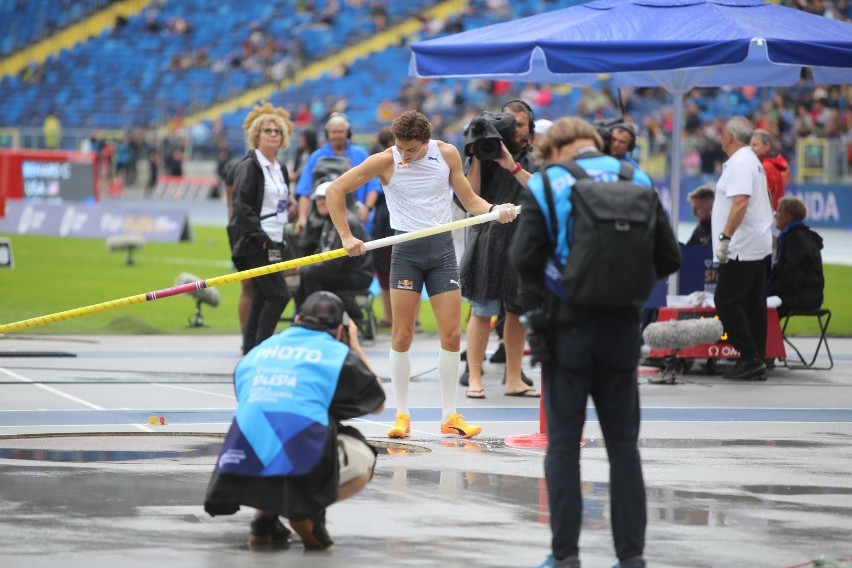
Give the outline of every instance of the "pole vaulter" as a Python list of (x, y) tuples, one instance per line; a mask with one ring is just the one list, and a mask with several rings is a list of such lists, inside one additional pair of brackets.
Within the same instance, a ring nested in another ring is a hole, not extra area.
[[(343, 247), (339, 249), (260, 267), (136, 295), (6, 324), (0, 324), (0, 334), (27, 329), (84, 316), (130, 305), (157, 300), (198, 290), (244, 280), (259, 276), (300, 267), (346, 256), (347, 252)], [(366, 242), (365, 246), (368, 251), (412, 240), (499, 219), (500, 211), (496, 210), (488, 213), (402, 234)], [(519, 214), (522, 208), (517, 205), (514, 210)]]

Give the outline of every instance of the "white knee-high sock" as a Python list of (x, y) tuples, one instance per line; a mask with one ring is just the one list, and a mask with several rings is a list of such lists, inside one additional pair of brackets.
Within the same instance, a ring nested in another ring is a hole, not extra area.
[(441, 388), (442, 406), (442, 421), (446, 421), (449, 417), (457, 411), (456, 400), (456, 385), (458, 380), (460, 363), (460, 351), (453, 352), (444, 350), (442, 347), (439, 352), (438, 363), (438, 377)]
[(397, 412), (409, 414), (408, 401), (409, 384), (411, 372), (410, 351), (398, 352), (392, 349), (390, 351), (389, 363), (391, 383), (394, 391), (397, 405)]

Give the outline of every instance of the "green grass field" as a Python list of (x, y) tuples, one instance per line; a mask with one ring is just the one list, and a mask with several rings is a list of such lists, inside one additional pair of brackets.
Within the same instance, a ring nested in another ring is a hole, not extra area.
[[(193, 227), (193, 241), (177, 243), (148, 243), (134, 254), (135, 265), (126, 266), (126, 253), (108, 253), (104, 239), (67, 239), (39, 236), (1, 235), (11, 240), (15, 265), (13, 269), (0, 269), (0, 323), (5, 324), (132, 296), (173, 286), (176, 275), (185, 271), (204, 279), (233, 272), (224, 228)], [(219, 307), (202, 306), (205, 327), (191, 327), (188, 322), (194, 317), (195, 305), (191, 297), (184, 295), (113, 309), (28, 329), (15, 333), (56, 334), (238, 334), (237, 306), (240, 284), (233, 283), (218, 287), (221, 298)], [(852, 287), (852, 266), (826, 266), (825, 305), (833, 311), (833, 317), (829, 331), (831, 336), (852, 336), (852, 297), (848, 292)], [(798, 334), (813, 335), (818, 331), (815, 322), (793, 320), (788, 330)], [(436, 326), (428, 302), (424, 302), (419, 318), (425, 331), (436, 331)], [(376, 300), (377, 317), (382, 318), (381, 306)]]

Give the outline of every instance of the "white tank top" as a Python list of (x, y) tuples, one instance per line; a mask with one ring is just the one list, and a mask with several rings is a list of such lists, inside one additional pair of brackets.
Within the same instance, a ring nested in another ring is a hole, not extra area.
[(408, 232), (451, 222), (451, 190), (449, 184), (449, 169), (438, 147), (437, 141), (429, 140), (425, 157), (405, 165), (396, 146), (392, 147), (394, 159), (394, 171), (389, 183), (383, 187), (390, 216), (391, 227), (396, 230)]

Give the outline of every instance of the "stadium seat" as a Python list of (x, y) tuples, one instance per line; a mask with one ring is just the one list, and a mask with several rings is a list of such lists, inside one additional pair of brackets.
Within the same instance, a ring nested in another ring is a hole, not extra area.
[(373, 304), (374, 296), (367, 290), (342, 290), (334, 292), (343, 300), (347, 313), (352, 317), (359, 329), (364, 339), (369, 340), (373, 340), (378, 332), (378, 323), (373, 308)]

